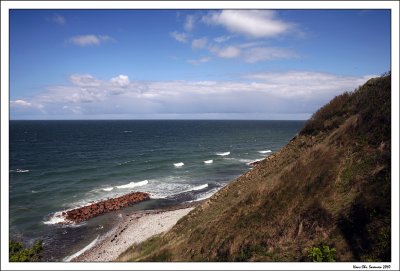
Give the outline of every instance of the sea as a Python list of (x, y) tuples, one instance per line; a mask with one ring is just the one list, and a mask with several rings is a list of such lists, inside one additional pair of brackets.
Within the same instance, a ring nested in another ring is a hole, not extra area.
[[(251, 169), (250, 163), (262, 159), (276, 152), (294, 137), (304, 125), (304, 121), (182, 120), (105, 120), (19, 121), (10, 121), (9, 142), (10, 146), (9, 161), (9, 229), (11, 239), (31, 245), (37, 240), (43, 240), (45, 251), (42, 260), (54, 262), (65, 260), (105, 234), (126, 214), (134, 210), (149, 210), (202, 200), (207, 198), (242, 174)], [(60, 212), (109, 198), (120, 196), (135, 191), (149, 192), (151, 199), (124, 209), (99, 216), (78, 224), (67, 225), (61, 224)]]

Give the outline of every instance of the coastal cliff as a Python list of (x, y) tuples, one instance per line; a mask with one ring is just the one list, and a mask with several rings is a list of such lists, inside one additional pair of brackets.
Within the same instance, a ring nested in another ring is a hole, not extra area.
[(371, 79), (357, 90), (338, 96), (316, 112), (300, 132), (284, 148), (255, 165), (252, 169), (227, 185), (180, 220), (171, 230), (132, 247), (119, 256), (119, 261), (325, 261), (390, 261), (391, 251), (391, 75), (387, 74), (382, 77)]

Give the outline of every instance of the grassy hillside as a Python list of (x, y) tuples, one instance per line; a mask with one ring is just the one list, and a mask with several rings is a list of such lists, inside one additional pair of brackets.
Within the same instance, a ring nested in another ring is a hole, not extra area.
[(152, 238), (127, 250), (118, 260), (125, 261), (325, 261), (390, 261), (391, 254), (391, 79), (391, 74), (372, 79), (355, 91), (338, 96), (314, 114), (300, 133), (283, 148), (225, 187), (182, 219), (167, 233)]

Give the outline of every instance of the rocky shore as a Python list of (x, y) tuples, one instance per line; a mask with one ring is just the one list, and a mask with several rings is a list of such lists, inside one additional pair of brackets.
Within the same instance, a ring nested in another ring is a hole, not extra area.
[(137, 203), (150, 199), (150, 195), (148, 193), (138, 192), (135, 192), (128, 194), (115, 198), (108, 199), (85, 206), (63, 212), (61, 216), (65, 217), (65, 222), (61, 223), (79, 223), (83, 221), (87, 220), (91, 218), (108, 212), (118, 210), (124, 207)]

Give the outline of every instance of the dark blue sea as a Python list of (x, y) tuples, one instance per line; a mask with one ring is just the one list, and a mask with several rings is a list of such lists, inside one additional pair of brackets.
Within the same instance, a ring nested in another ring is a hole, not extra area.
[[(98, 236), (106, 233), (125, 211), (152, 209), (205, 199), (246, 171), (250, 169), (249, 163), (264, 158), (282, 148), (304, 125), (304, 121), (242, 121), (208, 120), (103, 120), (99, 121), (10, 121), (10, 187), (10, 237), (30, 245), (37, 239), (44, 239), (45, 261), (59, 261), (81, 249)], [(77, 225), (60, 225), (59, 212), (96, 201), (129, 193), (135, 191), (149, 192), (152, 199), (124, 210), (103, 215)]]

